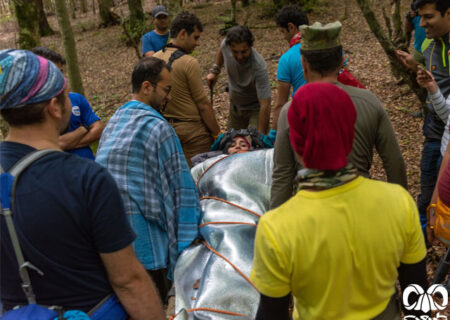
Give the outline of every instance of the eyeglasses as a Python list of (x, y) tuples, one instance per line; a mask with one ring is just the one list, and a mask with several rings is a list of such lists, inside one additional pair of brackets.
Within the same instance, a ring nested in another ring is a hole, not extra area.
[(171, 90), (171, 86), (164, 87), (152, 82), (149, 82), (155, 87), (160, 87), (166, 94), (167, 95), (169, 94)]

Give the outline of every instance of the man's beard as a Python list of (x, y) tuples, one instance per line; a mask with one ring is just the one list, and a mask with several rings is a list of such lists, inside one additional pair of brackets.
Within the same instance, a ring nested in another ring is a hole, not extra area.
[(163, 114), (165, 110), (168, 103), (168, 101), (169, 100), (165, 99), (160, 103), (158, 104), (154, 104), (150, 103), (150, 107), (151, 106), (161, 114)]

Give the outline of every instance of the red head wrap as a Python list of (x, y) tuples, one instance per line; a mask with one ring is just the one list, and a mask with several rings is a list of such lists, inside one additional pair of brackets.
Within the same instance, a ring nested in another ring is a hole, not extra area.
[(304, 85), (295, 94), (288, 112), (290, 139), (291, 144), (296, 153), (302, 157), (305, 167), (312, 169), (327, 170), (337, 170), (347, 166), (347, 156), (352, 149), (354, 133), (354, 126), (356, 118), (356, 112), (353, 102), (347, 93), (335, 85), (328, 83), (322, 83), (318, 82)]

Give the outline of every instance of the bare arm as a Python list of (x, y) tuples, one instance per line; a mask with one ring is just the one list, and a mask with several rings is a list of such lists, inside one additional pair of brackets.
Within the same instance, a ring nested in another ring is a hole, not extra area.
[(198, 109), (201, 117), (203, 121), (211, 133), (212, 136), (215, 137), (219, 134), (220, 130), (220, 128), (216, 119), (213, 108), (212, 107), (210, 102), (206, 99), (205, 99), (200, 103), (198, 105)]
[(219, 48), (219, 49), (216, 56), (215, 65), (217, 65), (215, 72), (212, 72), (210, 71), (206, 78), (208, 86), (209, 88), (214, 87), (217, 81), (220, 70), (222, 67), (224, 63), (224, 60), (221, 48)]
[(278, 119), (281, 109), (288, 100), (289, 99), (290, 87), (290, 83), (278, 80), (277, 95), (277, 97), (275, 107), (273, 111), (272, 128), (277, 131), (278, 123)]
[(76, 129), (68, 133), (64, 134), (59, 137), (59, 143), (60, 147), (64, 150), (68, 150), (75, 149), (80, 142), (83, 138), (88, 132), (88, 129), (83, 126), (81, 126)]
[(161, 302), (151, 279), (143, 267), (137, 259), (131, 246), (130, 246), (115, 252), (105, 254), (101, 252), (100, 256), (105, 266), (112, 287), (131, 319), (136, 320), (164, 320), (166, 319)]
[(152, 51), (147, 51), (144, 55), (144, 57), (149, 57), (149, 58), (153, 56), (155, 53), (155, 51), (151, 50)]
[(267, 134), (269, 127), (270, 116), (271, 106), (271, 99), (269, 98), (270, 99), (265, 99), (259, 100), (260, 108), (258, 126), (258, 131), (264, 134)]
[(100, 120), (95, 122), (89, 126), (89, 131), (83, 136), (81, 140), (75, 148), (79, 148), (87, 146), (96, 141), (99, 140), (103, 131), (104, 127), (103, 123)]

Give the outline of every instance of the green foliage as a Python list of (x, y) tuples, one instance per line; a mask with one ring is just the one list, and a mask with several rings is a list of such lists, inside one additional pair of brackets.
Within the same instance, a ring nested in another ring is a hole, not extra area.
[(0, 23), (9, 22), (14, 20), (14, 18), (11, 14), (7, 14), (0, 17)]

